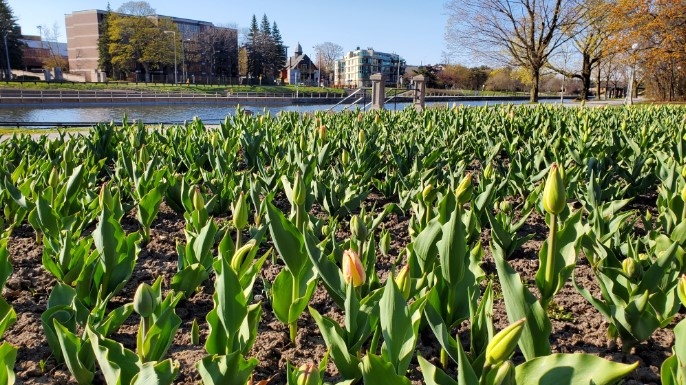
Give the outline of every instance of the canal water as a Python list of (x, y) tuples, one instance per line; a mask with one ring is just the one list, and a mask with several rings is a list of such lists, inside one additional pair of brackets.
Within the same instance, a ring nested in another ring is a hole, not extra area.
[[(207, 124), (215, 124), (224, 120), (226, 116), (235, 114), (237, 105), (231, 105), (171, 104), (158, 105), (142, 104), (132, 104), (130, 105), (104, 106), (41, 106), (37, 105), (25, 106), (0, 107), (0, 122), (37, 123), (53, 122), (66, 123), (83, 123), (121, 121), (125, 114), (130, 121), (140, 120), (147, 124), (168, 123), (180, 123), (197, 117)], [(332, 110), (339, 111), (345, 109), (346, 105), (335, 106), (329, 105), (290, 105), (265, 107), (248, 105), (241, 105), (241, 109), (246, 109), (258, 114), (269, 112), (274, 115), (281, 111), (311, 112)], [(457, 105), (474, 106), (492, 105), (504, 103), (521, 104), (527, 101), (472, 101), (456, 102)], [(407, 108), (411, 103), (391, 103), (384, 106), (390, 110)], [(426, 105), (443, 105), (452, 106), (453, 102), (434, 102)], [(354, 109), (363, 107), (358, 105), (347, 108)], [(548, 100), (543, 102), (560, 102), (553, 100)]]

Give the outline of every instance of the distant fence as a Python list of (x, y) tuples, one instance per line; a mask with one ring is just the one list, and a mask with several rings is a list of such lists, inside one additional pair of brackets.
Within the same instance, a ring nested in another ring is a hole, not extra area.
[(0, 89), (0, 104), (64, 103), (137, 103), (154, 102), (183, 103), (210, 102), (221, 103), (235, 101), (240, 101), (244, 99), (262, 99), (276, 101), (286, 101), (315, 102), (320, 100), (324, 103), (343, 98), (343, 95), (328, 93), (279, 93), (257, 92), (237, 92), (227, 91), (204, 93), (191, 92), (161, 91), (106, 90), (70, 90), (64, 89), (46, 90)]

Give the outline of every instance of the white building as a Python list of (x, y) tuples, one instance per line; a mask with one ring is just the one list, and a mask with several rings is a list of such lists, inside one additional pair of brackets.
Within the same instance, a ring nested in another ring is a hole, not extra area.
[(341, 59), (336, 62), (334, 73), (335, 85), (347, 87), (367, 87), (371, 86), (370, 75), (377, 73), (383, 73), (387, 86), (396, 86), (404, 73), (406, 64), (404, 60), (398, 54), (385, 53), (376, 51), (371, 48), (361, 49), (358, 48), (354, 51), (350, 51)]

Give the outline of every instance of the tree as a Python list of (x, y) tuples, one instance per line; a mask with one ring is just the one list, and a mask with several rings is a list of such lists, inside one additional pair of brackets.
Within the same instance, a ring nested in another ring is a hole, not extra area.
[[(23, 68), (23, 57), (22, 44), (19, 40), (21, 35), (19, 26), (11, 8), (5, 0), (0, 0), (0, 37), (2, 45), (1, 57), (0, 64), (0, 68), (4, 68), (6, 79), (11, 78), (11, 68)], [(9, 55), (10, 69), (7, 66), (7, 54)]]
[[(608, 40), (607, 44), (623, 54), (626, 67), (640, 69), (646, 74), (647, 90), (650, 94), (661, 99), (671, 99), (685, 95), (675, 95), (679, 88), (679, 79), (684, 79), (686, 74), (686, 66), (681, 65), (686, 59), (686, 3), (682, 1), (658, 0), (614, 0), (607, 18), (614, 21), (610, 25), (612, 35)], [(634, 91), (639, 87), (633, 87)]]
[(188, 59), (186, 64), (193, 63), (203, 63), (205, 67), (201, 70), (211, 77), (216, 75), (222, 79), (237, 76), (239, 71), (236, 29), (230, 28), (217, 27), (210, 28), (195, 35), (187, 45), (188, 47), (185, 54)]
[(98, 40), (98, 47), (99, 57), (98, 64), (101, 70), (105, 72), (109, 78), (113, 75), (112, 58), (109, 52), (109, 47), (110, 43), (109, 36), (109, 22), (112, 12), (109, 1), (106, 10), (107, 11), (103, 18), (103, 21), (100, 26), (100, 34)]
[(272, 37), (274, 45), (274, 53), (273, 58), (277, 76), (281, 69), (285, 67), (287, 58), (286, 55), (285, 46), (280, 31), (276, 22), (274, 21), (271, 29), (272, 33)]
[(41, 40), (47, 43), (49, 53), (49, 57), (43, 60), (43, 66), (47, 68), (52, 68), (59, 67), (66, 71), (68, 68), (68, 61), (60, 54), (58, 42), (62, 36), (60, 30), (59, 24), (56, 21), (51, 28), (46, 25), (42, 25), (40, 29), (41, 33)]
[(540, 73), (552, 53), (569, 38), (563, 32), (574, 24), (581, 15), (575, 12), (573, 0), (450, 0), (446, 5), (448, 16), (446, 35), (447, 42), (454, 51), (468, 49), (473, 55), (479, 55), (485, 58), (524, 68), (529, 72), (530, 81), (530, 102), (538, 102)]
[(336, 61), (342, 58), (344, 54), (343, 47), (336, 43), (330, 42), (327, 41), (314, 46), (316, 57), (316, 63), (322, 63), (319, 69), (323, 74), (328, 75), (334, 72), (335, 68), (334, 68)]
[(246, 47), (247, 48), (248, 64), (248, 76), (255, 77), (259, 76), (262, 72), (263, 67), (262, 62), (262, 53), (260, 49), (260, 32), (256, 17), (253, 13), (253, 15), (250, 28), (248, 34), (248, 39)]
[(123, 3), (117, 10), (118, 13), (130, 15), (135, 16), (151, 16), (156, 15), (156, 11), (148, 2), (144, 1), (128, 1), (130, 2)]
[[(167, 35), (164, 31), (176, 31), (176, 37), (180, 36), (176, 26), (171, 20), (163, 18), (158, 20), (157, 24), (147, 17), (132, 16), (113, 13), (110, 19), (109, 36), (110, 41), (109, 50), (113, 66), (121, 71), (127, 72), (139, 65), (144, 69), (145, 81), (150, 81), (151, 70), (160, 68), (165, 65), (174, 65), (174, 48), (180, 50), (180, 44), (175, 44), (171, 36)], [(177, 52), (177, 56), (181, 53)]]
[[(577, 5), (578, 13), (583, 15), (576, 24), (572, 25), (565, 33), (571, 38), (573, 48), (581, 54), (581, 65), (578, 71), (571, 71), (567, 68), (561, 68), (552, 66), (556, 72), (568, 77), (573, 78), (580, 79), (583, 86), (580, 92), (580, 99), (584, 100), (588, 99), (591, 83), (592, 72), (600, 63), (603, 58), (611, 53), (614, 48), (609, 46), (605, 43), (610, 35), (609, 22), (607, 15), (609, 11), (610, 3), (606, 0), (587, 0)], [(566, 64), (568, 51), (563, 50), (562, 56)]]

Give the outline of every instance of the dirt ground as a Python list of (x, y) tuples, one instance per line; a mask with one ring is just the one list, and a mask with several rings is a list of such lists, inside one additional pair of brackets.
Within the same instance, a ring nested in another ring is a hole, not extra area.
[[(59, 365), (52, 356), (41, 326), (40, 318), (55, 280), (41, 265), (42, 246), (35, 243), (35, 235), (31, 227), (24, 223), (13, 234), (8, 244), (14, 271), (3, 294), (17, 312), (17, 323), (5, 333), (6, 340), (19, 347), (15, 368), (18, 384), (76, 384), (65, 365)], [(606, 336), (607, 321), (568, 283), (555, 298), (559, 316), (552, 320), (553, 330), (551, 342), (554, 351), (567, 353), (580, 352), (590, 353), (618, 362), (639, 362), (639, 368), (626, 379), (625, 384), (659, 384), (659, 366), (671, 353), (674, 337), (670, 329), (659, 330), (647, 341), (639, 345), (628, 355), (622, 354), (621, 348), (609, 342)], [(307, 312), (299, 318), (296, 345), (290, 344), (288, 328), (276, 319), (263, 291), (264, 284), (259, 278), (254, 287), (255, 300), (263, 299), (263, 312), (256, 343), (249, 355), (260, 361), (255, 371), (255, 380), (271, 379), (270, 384), (286, 384), (285, 370), (287, 361), (297, 366), (309, 362), (318, 363), (326, 352), (326, 347), (315, 322)], [(151, 283), (159, 276), (163, 276), (166, 288), (177, 268), (176, 239), (184, 240), (184, 218), (164, 205), (152, 227), (151, 241), (142, 247), (134, 274), (121, 294), (113, 300), (110, 306), (115, 307), (130, 301), (140, 281)], [(180, 364), (179, 384), (200, 384), (200, 378), (194, 364), (205, 355), (203, 344), (208, 331), (205, 317), (212, 308), (213, 283), (208, 280), (193, 297), (180, 303), (175, 310), (183, 321), (168, 354)], [(510, 262), (529, 286), (534, 286), (534, 276), (538, 266), (538, 252), (547, 230), (542, 218), (532, 215), (523, 230), (538, 235), (515, 254)], [(383, 225), (393, 236), (391, 258), (379, 258), (377, 269), (383, 282), (394, 259), (404, 254), (403, 249), (409, 240), (407, 231), (409, 218), (390, 214)], [(342, 322), (342, 314), (320, 284), (310, 302), (319, 312)], [(416, 350), (438, 365), (439, 346), (429, 327), (421, 331)], [(112, 338), (134, 351), (139, 318), (134, 313)], [(578, 282), (597, 296), (599, 292), (590, 268), (581, 255), (574, 273)], [(493, 318), (497, 331), (508, 323), (502, 296), (496, 295)], [(261, 278), (272, 282), (282, 267), (266, 261)], [(200, 346), (191, 345), (190, 330), (194, 318), (200, 323)], [(408, 374), (414, 384), (424, 383), (415, 358)], [(334, 365), (330, 360), (325, 380), (335, 383), (340, 379)], [(482, 265), (487, 274), (497, 274), (492, 258), (488, 252)], [(125, 231), (135, 231), (139, 225), (131, 214), (123, 219)], [(486, 247), (489, 239), (488, 229), (483, 231), (482, 241)], [(459, 332), (464, 336), (468, 335), (467, 325), (463, 325)], [(685, 316), (682, 309), (672, 326)], [(94, 384), (104, 384), (103, 377), (96, 377)], [(457, 368), (453, 364), (448, 370), (454, 374)]]

